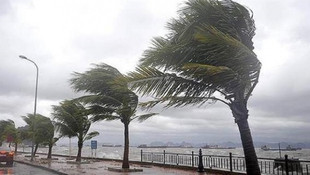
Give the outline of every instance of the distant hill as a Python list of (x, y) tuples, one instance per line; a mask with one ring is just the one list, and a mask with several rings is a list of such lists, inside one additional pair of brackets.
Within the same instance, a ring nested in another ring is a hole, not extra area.
[[(302, 148), (307, 149), (305, 148), (310, 148), (310, 142), (295, 143), (293, 142), (280, 142), (281, 149), (282, 148), (286, 148), (289, 144), (291, 147), (298, 148)], [(257, 142), (253, 144), (255, 145), (255, 147), (259, 148), (264, 145), (266, 145), (271, 148), (277, 148), (279, 147), (279, 143), (262, 142)]]

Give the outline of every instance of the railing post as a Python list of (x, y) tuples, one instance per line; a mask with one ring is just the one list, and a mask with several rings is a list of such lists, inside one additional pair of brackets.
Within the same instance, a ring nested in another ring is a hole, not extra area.
[(288, 162), (288, 155), (285, 155), (285, 167), (286, 175), (288, 175), (289, 171), (289, 168), (288, 165), (289, 167)]
[(141, 162), (143, 162), (143, 150), (141, 148)]
[(153, 164), (153, 151), (151, 154), (151, 159)]
[(232, 153), (230, 151), (229, 155), (230, 165), (230, 172), (234, 171), (233, 170), (232, 165)]
[(194, 151), (192, 151), (192, 167), (194, 167)]
[(198, 168), (198, 172), (205, 172), (202, 159), (203, 158), (202, 154), (202, 150), (200, 148), (199, 150), (199, 161)]
[(164, 159), (163, 162), (165, 165), (165, 156), (166, 158), (165, 149), (163, 152)]

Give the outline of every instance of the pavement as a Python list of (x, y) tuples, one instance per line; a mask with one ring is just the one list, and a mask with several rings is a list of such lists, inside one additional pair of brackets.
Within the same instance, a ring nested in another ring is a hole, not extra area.
[[(53, 156), (53, 160), (46, 160), (46, 155), (39, 155), (39, 157), (34, 158), (34, 161), (30, 162), (30, 157), (25, 157), (25, 154), (19, 154), (15, 156), (16, 162), (19, 162), (33, 165), (34, 166), (39, 167), (50, 170), (55, 172), (56, 170), (59, 174), (70, 175), (82, 175), (80, 174), (95, 175), (99, 174), (102, 175), (201, 175), (206, 173), (199, 173), (194, 170), (185, 170), (174, 168), (168, 168), (151, 165), (143, 165), (132, 163), (130, 165), (130, 169), (142, 169), (144, 172), (119, 172), (109, 171), (108, 168), (120, 168), (122, 163), (118, 161), (104, 160), (85, 160), (85, 162), (78, 164), (73, 163), (75, 160), (66, 160), (69, 158), (58, 156)], [(209, 175), (218, 175), (220, 174), (215, 174), (207, 173)]]
[(58, 175), (58, 173), (48, 170), (40, 168), (36, 168), (32, 166), (29, 166), (29, 165), (16, 162), (15, 162), (13, 166), (8, 166), (4, 165), (3, 167), (1, 164), (0, 169), (0, 175)]

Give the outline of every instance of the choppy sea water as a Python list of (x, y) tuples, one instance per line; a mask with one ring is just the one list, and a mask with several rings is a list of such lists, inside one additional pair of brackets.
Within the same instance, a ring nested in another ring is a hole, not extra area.
[[(97, 149), (92, 151), (90, 146), (84, 146), (82, 150), (82, 156), (94, 157), (101, 158), (122, 159), (123, 155), (123, 147), (100, 147), (99, 144)], [(198, 154), (199, 148), (144, 148), (130, 147), (130, 154), (129, 156), (130, 160), (135, 160), (139, 161), (141, 156), (141, 150), (144, 152), (163, 152), (164, 150), (168, 153), (174, 153), (191, 154), (193, 150), (195, 154)], [(238, 156), (242, 157), (244, 156), (242, 148), (238, 148), (234, 149), (202, 149), (203, 155), (216, 155), (229, 156), (230, 151), (233, 156)], [(282, 158), (286, 153), (289, 158), (299, 158), (299, 160), (305, 160), (310, 161), (310, 149), (301, 149), (303, 150), (291, 151), (281, 151)], [(266, 151), (259, 149), (261, 148), (256, 148), (256, 153), (259, 158), (279, 158), (279, 151)], [(65, 146), (53, 146), (53, 154), (69, 155), (69, 147)], [(72, 145), (71, 152), (71, 156), (76, 156), (77, 152), (77, 147)], [(47, 153), (49, 148), (39, 148), (38, 151), (40, 153)], [(27, 147), (28, 148), (20, 148), (19, 150), (27, 151), (31, 152), (31, 148)]]

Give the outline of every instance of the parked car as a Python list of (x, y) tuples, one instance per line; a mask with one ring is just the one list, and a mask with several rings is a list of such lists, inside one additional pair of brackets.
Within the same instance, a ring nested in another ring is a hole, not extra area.
[(0, 147), (0, 164), (6, 163), (5, 164), (8, 166), (12, 166), (14, 161), (14, 151), (12, 151), (10, 147), (4, 144), (1, 146)]

